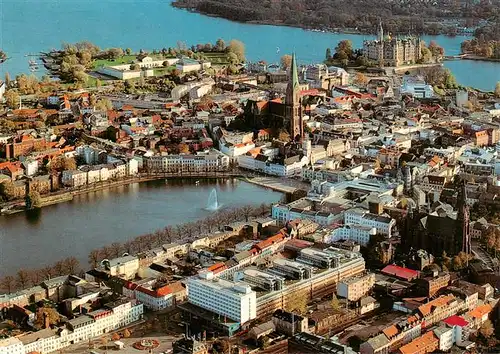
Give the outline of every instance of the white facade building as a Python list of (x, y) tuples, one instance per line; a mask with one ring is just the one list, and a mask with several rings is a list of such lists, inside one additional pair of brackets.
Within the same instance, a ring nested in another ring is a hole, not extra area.
[(241, 324), (256, 318), (256, 294), (249, 285), (242, 283), (236, 283), (214, 277), (213, 272), (201, 272), (198, 277), (190, 278), (188, 282), (188, 301), (193, 304), (207, 310), (229, 318)]
[(38, 172), (39, 164), (37, 160), (27, 159), (22, 162), (22, 163), (25, 169), (25, 175), (28, 176), (32, 176), (36, 174)]
[(8, 338), (1, 340), (0, 341), (0, 354), (26, 354), (23, 343), (17, 338), (13, 337), (9, 338)]
[(427, 84), (422, 78), (407, 76), (403, 76), (403, 82), (401, 86), (401, 94), (409, 94), (415, 97), (420, 98), (430, 98), (434, 97), (434, 91), (432, 85)]
[(275, 204), (272, 208), (272, 218), (283, 224), (291, 220), (299, 219), (303, 220), (304, 219), (310, 220), (318, 224), (323, 226), (330, 225), (337, 222), (341, 221), (342, 214), (335, 215), (331, 213), (293, 208), (286, 205), (280, 204)]
[(109, 260), (103, 260), (101, 263), (105, 270), (109, 271), (111, 276), (118, 276), (122, 277), (126, 279), (130, 279), (134, 278), (139, 269), (139, 259), (135, 256), (128, 255), (116, 258)]
[(83, 186), (87, 184), (87, 173), (83, 171), (77, 170), (65, 170), (62, 174), (62, 182), (65, 186), (74, 187), (78, 187)]
[(367, 211), (358, 208), (355, 208), (345, 211), (344, 216), (344, 224), (349, 225), (353, 224), (371, 228), (375, 228), (377, 233), (385, 235), (391, 237), (392, 228), (395, 226), (396, 222), (395, 220), (387, 216), (379, 215), (370, 213)]
[(377, 231), (376, 227), (367, 227), (359, 225), (354, 224), (350, 225), (347, 225), (334, 229), (330, 234), (326, 236), (325, 241), (327, 243), (331, 243), (336, 242), (342, 240), (347, 240), (355, 242), (363, 246), (367, 246), (372, 236), (376, 235)]
[(135, 289), (135, 296), (137, 300), (144, 304), (144, 306), (150, 310), (155, 311), (159, 311), (169, 307), (173, 305), (175, 296), (173, 295), (171, 291), (168, 291), (168, 286), (166, 286), (157, 290), (156, 291), (139, 286), (139, 287)]
[[(154, 68), (163, 67), (166, 61), (169, 66), (173, 65), (180, 60), (176, 58), (170, 58), (158, 60), (154, 60), (152, 57), (146, 56), (141, 60), (137, 60), (132, 64), (123, 64), (111, 66), (103, 66), (97, 69), (97, 72), (110, 76), (123, 80), (126, 80), (143, 76), (149, 77), (150, 76), (154, 76)], [(138, 70), (132, 70), (130, 66), (134, 64), (139, 65), (140, 69)]]
[(38, 352), (43, 354), (57, 351), (70, 345), (81, 342), (85, 342), (93, 338), (125, 326), (142, 318), (143, 312), (143, 304), (139, 303), (135, 300), (120, 300), (113, 303), (106, 304), (103, 308), (75, 318), (68, 321), (65, 326), (54, 329), (49, 328), (17, 337), (0, 340), (0, 354), (23, 354), (33, 352)]
[(206, 154), (190, 155), (177, 155), (155, 156), (148, 157), (146, 162), (147, 166), (150, 171), (165, 172), (192, 172), (215, 171), (223, 171), (229, 167), (229, 157), (214, 151), (212, 151)]

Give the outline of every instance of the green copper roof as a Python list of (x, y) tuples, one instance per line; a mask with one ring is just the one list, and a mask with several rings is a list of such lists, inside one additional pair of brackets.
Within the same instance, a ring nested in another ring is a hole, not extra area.
[(293, 53), (292, 58), (291, 66), (292, 74), (292, 84), (294, 89), (299, 87), (299, 83), (297, 66), (296, 61), (295, 53)]

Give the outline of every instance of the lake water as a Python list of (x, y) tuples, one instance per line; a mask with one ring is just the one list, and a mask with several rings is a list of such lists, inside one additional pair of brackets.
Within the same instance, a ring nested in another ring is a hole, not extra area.
[[(22, 72), (28, 72), (28, 58), (24, 55), (61, 47), (61, 42), (72, 42), (88, 40), (104, 48), (112, 46), (135, 49), (150, 49), (175, 46), (178, 41), (183, 41), (189, 45), (200, 43), (215, 42), (218, 37), (227, 40), (234, 38), (239, 39), (246, 44), (248, 60), (257, 60), (263, 59), (269, 62), (278, 62), (281, 55), (295, 51), (300, 63), (313, 63), (322, 61), (327, 47), (334, 48), (340, 39), (351, 39), (355, 46), (360, 46), (363, 40), (373, 38), (369, 36), (311, 32), (296, 28), (245, 24), (237, 23), (218, 18), (209, 17), (171, 7), (168, 0), (0, 0), (0, 46), (12, 58), (0, 66), (3, 75), (8, 70), (12, 75)], [(500, 63), (489, 63), (473, 61), (457, 61), (444, 64), (453, 71), (459, 83), (485, 90), (493, 90), (495, 83), (500, 80)], [(447, 54), (458, 54), (464, 37), (427, 36), (423, 38), (428, 42), (433, 38), (445, 49)]]
[(158, 181), (133, 184), (78, 196), (72, 201), (42, 208), (38, 212), (22, 213), (5, 216), (0, 216), (0, 276), (16, 272), (20, 268), (38, 268), (69, 256), (77, 257), (85, 269), (88, 265), (87, 256), (92, 249), (99, 248), (117, 241), (124, 242), (142, 234), (149, 233), (166, 226), (180, 224), (204, 218), (214, 212), (206, 210), (208, 198), (214, 187), (217, 191), (220, 208), (228, 208), (250, 204), (272, 203), (277, 202), (282, 198), (283, 194), (234, 179), (228, 179), (215, 182), (202, 181), (197, 187), (192, 181)]

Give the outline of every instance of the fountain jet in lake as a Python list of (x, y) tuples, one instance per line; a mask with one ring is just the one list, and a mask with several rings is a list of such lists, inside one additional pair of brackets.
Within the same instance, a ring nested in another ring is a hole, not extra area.
[(210, 211), (214, 211), (218, 209), (219, 207), (218, 199), (217, 196), (217, 192), (215, 188), (214, 187), (210, 193), (207, 203), (206, 209)]

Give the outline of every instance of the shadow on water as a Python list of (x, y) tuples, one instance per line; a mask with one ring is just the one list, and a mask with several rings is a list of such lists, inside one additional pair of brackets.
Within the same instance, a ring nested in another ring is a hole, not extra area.
[(29, 224), (35, 225), (39, 224), (41, 220), (41, 216), (42, 210), (41, 208), (32, 208), (34, 209), (26, 210), (25, 213), (25, 217)]

